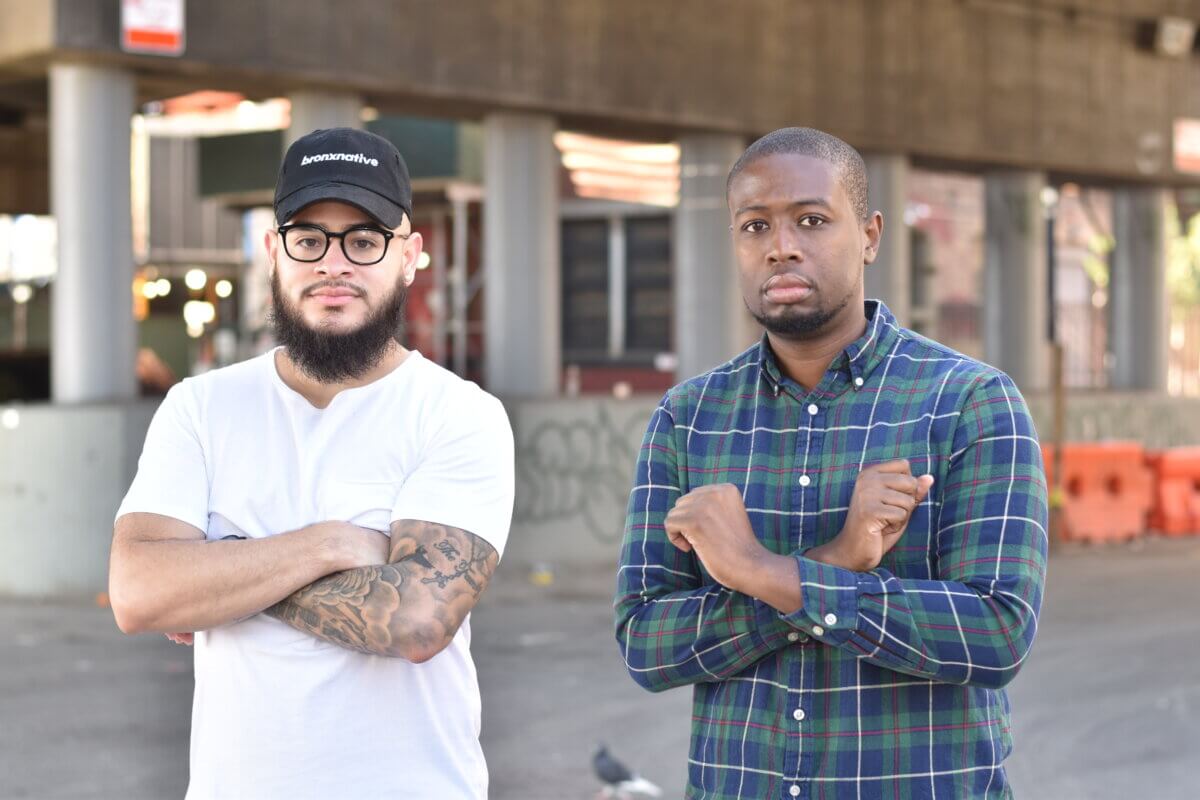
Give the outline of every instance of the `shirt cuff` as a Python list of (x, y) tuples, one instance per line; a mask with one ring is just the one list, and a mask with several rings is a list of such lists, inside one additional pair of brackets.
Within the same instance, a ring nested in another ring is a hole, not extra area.
[(875, 575), (858, 573), (796, 555), (801, 589), (802, 607), (791, 614), (780, 615), (788, 624), (819, 640), (833, 644), (841, 643), (849, 639), (856, 627), (859, 595), (870, 588), (862, 586), (864, 579), (868, 582), (879, 580)]
[(765, 602), (756, 598), (746, 596), (754, 610), (755, 629), (754, 634), (764, 646), (773, 647), (785, 641), (790, 642), (798, 641), (803, 637), (797, 636), (795, 628), (777, 609)]

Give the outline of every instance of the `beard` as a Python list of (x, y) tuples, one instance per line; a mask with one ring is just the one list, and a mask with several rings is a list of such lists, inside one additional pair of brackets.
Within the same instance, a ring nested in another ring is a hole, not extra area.
[(788, 339), (803, 340), (817, 338), (821, 333), (847, 306), (854, 295), (853, 291), (845, 296), (840, 302), (831, 307), (819, 307), (809, 312), (800, 312), (788, 310), (781, 316), (769, 317), (752, 309), (747, 302), (747, 308), (756, 321), (767, 331)]
[[(399, 343), (402, 336), (407, 289), (402, 274), (395, 288), (358, 328), (345, 332), (310, 326), (304, 319), (299, 309), (291, 304), (283, 294), (276, 270), (271, 278), (272, 304), (269, 320), (278, 343), (286, 348), (288, 356), (302, 372), (320, 383), (331, 384), (361, 378), (378, 365), (393, 342)], [(345, 283), (335, 281), (319, 283), (305, 291), (321, 286), (336, 285), (351, 286)]]

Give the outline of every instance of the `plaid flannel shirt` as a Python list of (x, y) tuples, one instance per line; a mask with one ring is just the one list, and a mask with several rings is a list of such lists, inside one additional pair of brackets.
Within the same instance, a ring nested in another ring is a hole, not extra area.
[[(1005, 374), (898, 326), (884, 304), (869, 301), (866, 333), (835, 358), (819, 385), (809, 392), (782, 374), (765, 339), (730, 362), (670, 390), (653, 414), (639, 456), (621, 552), (616, 603), (616, 635), (628, 669), (635, 681), (652, 691), (694, 684), (688, 798), (986, 798), (1012, 796), (1003, 765), (1012, 747), (1006, 686), (1024, 662), (1034, 638), (1045, 578), (1047, 495), (1040, 450), (1028, 409), (1013, 382)], [(676, 499), (699, 485), (728, 482), (740, 488), (755, 534), (773, 552), (792, 555), (798, 564), (803, 607), (791, 615), (716, 584), (695, 556), (670, 546), (661, 523)], [(844, 523), (857, 475), (867, 465), (907, 457), (914, 475), (930, 472), (936, 480), (902, 537), (874, 571), (859, 573), (809, 560), (803, 552), (835, 538)]]

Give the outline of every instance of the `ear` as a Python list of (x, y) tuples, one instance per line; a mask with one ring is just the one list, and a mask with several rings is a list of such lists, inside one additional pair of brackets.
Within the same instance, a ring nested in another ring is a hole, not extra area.
[(277, 250), (279, 246), (279, 240), (277, 232), (272, 229), (267, 229), (264, 233), (264, 246), (270, 262), (270, 272), (274, 272), (277, 262)]
[(404, 242), (404, 259), (402, 268), (404, 273), (404, 280), (405, 286), (411, 286), (415, 279), (418, 261), (423, 249), (423, 236), (414, 230)]
[(871, 265), (877, 257), (883, 230), (883, 217), (879, 211), (875, 211), (870, 214), (865, 223), (863, 229), (865, 240), (863, 254), (863, 265)]

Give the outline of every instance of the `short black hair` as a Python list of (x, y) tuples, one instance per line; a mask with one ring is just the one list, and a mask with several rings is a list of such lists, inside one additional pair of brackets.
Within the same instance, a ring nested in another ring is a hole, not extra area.
[(726, 190), (727, 195), (734, 179), (751, 163), (763, 157), (779, 154), (795, 154), (821, 159), (832, 165), (838, 170), (844, 188), (857, 215), (862, 219), (866, 219), (868, 212), (868, 182), (864, 160), (859, 152), (841, 139), (816, 129), (803, 127), (789, 127), (776, 130), (760, 138), (750, 145), (732, 166), (727, 179)]

